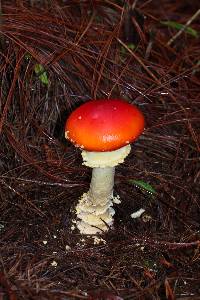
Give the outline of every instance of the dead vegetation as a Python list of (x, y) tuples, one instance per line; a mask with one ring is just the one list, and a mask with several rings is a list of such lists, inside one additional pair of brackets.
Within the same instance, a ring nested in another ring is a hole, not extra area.
[[(161, 22), (170, 21), (185, 25), (199, 9), (199, 1), (176, 1), (162, 0), (158, 6), (157, 1), (135, 1), (135, 7), (128, 1), (95, 1), (21, 1), (2, 1), (1, 10), (0, 37), (1, 46), (0, 55), (0, 145), (0, 295), (3, 300), (32, 299), (83, 299), (94, 300), (147, 299), (194, 299), (200, 292), (199, 241), (200, 217), (200, 164), (199, 160), (200, 138), (199, 126), (200, 120), (199, 79), (200, 58), (199, 37), (185, 30), (171, 42), (178, 30)], [(71, 210), (78, 198), (88, 187), (91, 170), (81, 165), (80, 152), (64, 140), (64, 125), (67, 115), (80, 104), (92, 98), (105, 98), (121, 97), (139, 106), (146, 118), (146, 131), (132, 147), (132, 152), (124, 164), (117, 168), (115, 189), (122, 199), (122, 204), (116, 207), (115, 227), (103, 236), (107, 244), (94, 245), (92, 240), (80, 236), (78, 232), (71, 232)], [(154, 194), (133, 184), (129, 180), (141, 180), (154, 188)], [(129, 214), (143, 206), (145, 213), (140, 219), (132, 220)], [(200, 18), (195, 18), (189, 28), (200, 34)]]

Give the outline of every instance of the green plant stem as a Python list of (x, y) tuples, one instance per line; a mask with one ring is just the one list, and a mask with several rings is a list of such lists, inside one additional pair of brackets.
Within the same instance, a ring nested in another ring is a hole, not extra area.
[(200, 9), (196, 11), (196, 12), (187, 22), (172, 38), (167, 42), (168, 47), (169, 46), (176, 40), (178, 36), (180, 36), (191, 23), (200, 15)]

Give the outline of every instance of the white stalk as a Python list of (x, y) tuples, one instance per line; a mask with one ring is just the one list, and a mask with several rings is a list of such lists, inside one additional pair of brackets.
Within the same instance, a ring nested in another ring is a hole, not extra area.
[(107, 167), (103, 168), (93, 168), (92, 175), (92, 176), (90, 187), (90, 191), (89, 189), (88, 193), (90, 196), (91, 200), (91, 204), (94, 206), (105, 206), (106, 203), (108, 203), (109, 199), (112, 198), (113, 192), (114, 179), (115, 171), (115, 167)]
[(77, 217), (80, 221), (77, 222), (77, 226), (81, 233), (88, 234), (94, 234), (98, 232), (106, 231), (109, 228), (107, 227), (112, 225), (113, 221), (114, 209), (112, 208), (113, 202), (113, 189), (114, 181), (115, 167), (109, 167), (101, 168), (97, 167), (93, 168), (91, 181), (90, 188), (88, 192), (83, 194), (76, 208)]
[(108, 230), (109, 226), (112, 226), (113, 222), (113, 216), (115, 212), (112, 207), (114, 202), (119, 203), (120, 202), (119, 197), (113, 197), (113, 191), (115, 170), (115, 166), (123, 161), (130, 151), (130, 144), (120, 149), (110, 152), (96, 152), (98, 153), (83, 151), (82, 153), (84, 164), (88, 166), (93, 168), (91, 181), (90, 188), (88, 192), (83, 194), (78, 203), (76, 207), (76, 214), (79, 221), (75, 221), (80, 233), (85, 234), (92, 234), (101, 233)]

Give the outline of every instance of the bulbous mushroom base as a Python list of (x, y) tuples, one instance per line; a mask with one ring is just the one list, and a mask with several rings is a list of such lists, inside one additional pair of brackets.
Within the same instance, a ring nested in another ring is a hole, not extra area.
[(90, 191), (87, 192), (89, 193), (84, 193), (79, 201), (78, 205), (76, 207), (76, 212), (77, 218), (76, 225), (79, 230), (81, 234), (91, 235), (99, 233), (106, 232), (111, 226), (112, 228), (113, 221), (113, 217), (115, 213), (115, 212), (112, 206), (114, 202), (119, 202), (119, 198), (118, 197), (114, 197), (111, 195), (108, 197), (106, 202), (100, 204), (92, 203), (91, 202), (91, 198)]

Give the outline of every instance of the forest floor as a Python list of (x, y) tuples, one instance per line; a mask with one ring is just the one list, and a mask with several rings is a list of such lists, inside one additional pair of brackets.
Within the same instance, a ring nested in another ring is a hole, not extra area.
[[(5, 300), (47, 300), (69, 299), (102, 300), (155, 299), (180, 300), (199, 299), (200, 291), (200, 122), (200, 1), (160, 0), (140, 1), (89, 0), (79, 1), (10, 1), (1, 4), (0, 41), (0, 243), (0, 299)], [(88, 100), (102, 98), (121, 98), (138, 106), (145, 115), (146, 123), (145, 131), (133, 145), (131, 153), (124, 162), (116, 168), (115, 191), (121, 198), (121, 204), (115, 206), (114, 226), (101, 236), (104, 241), (96, 245), (91, 237), (81, 236), (78, 230), (72, 231), (73, 209), (82, 193), (89, 189), (91, 169), (83, 165), (80, 151), (64, 139), (64, 126), (67, 116), (77, 107)], [(145, 210), (142, 216), (136, 219), (131, 218), (131, 214), (141, 208)]]

